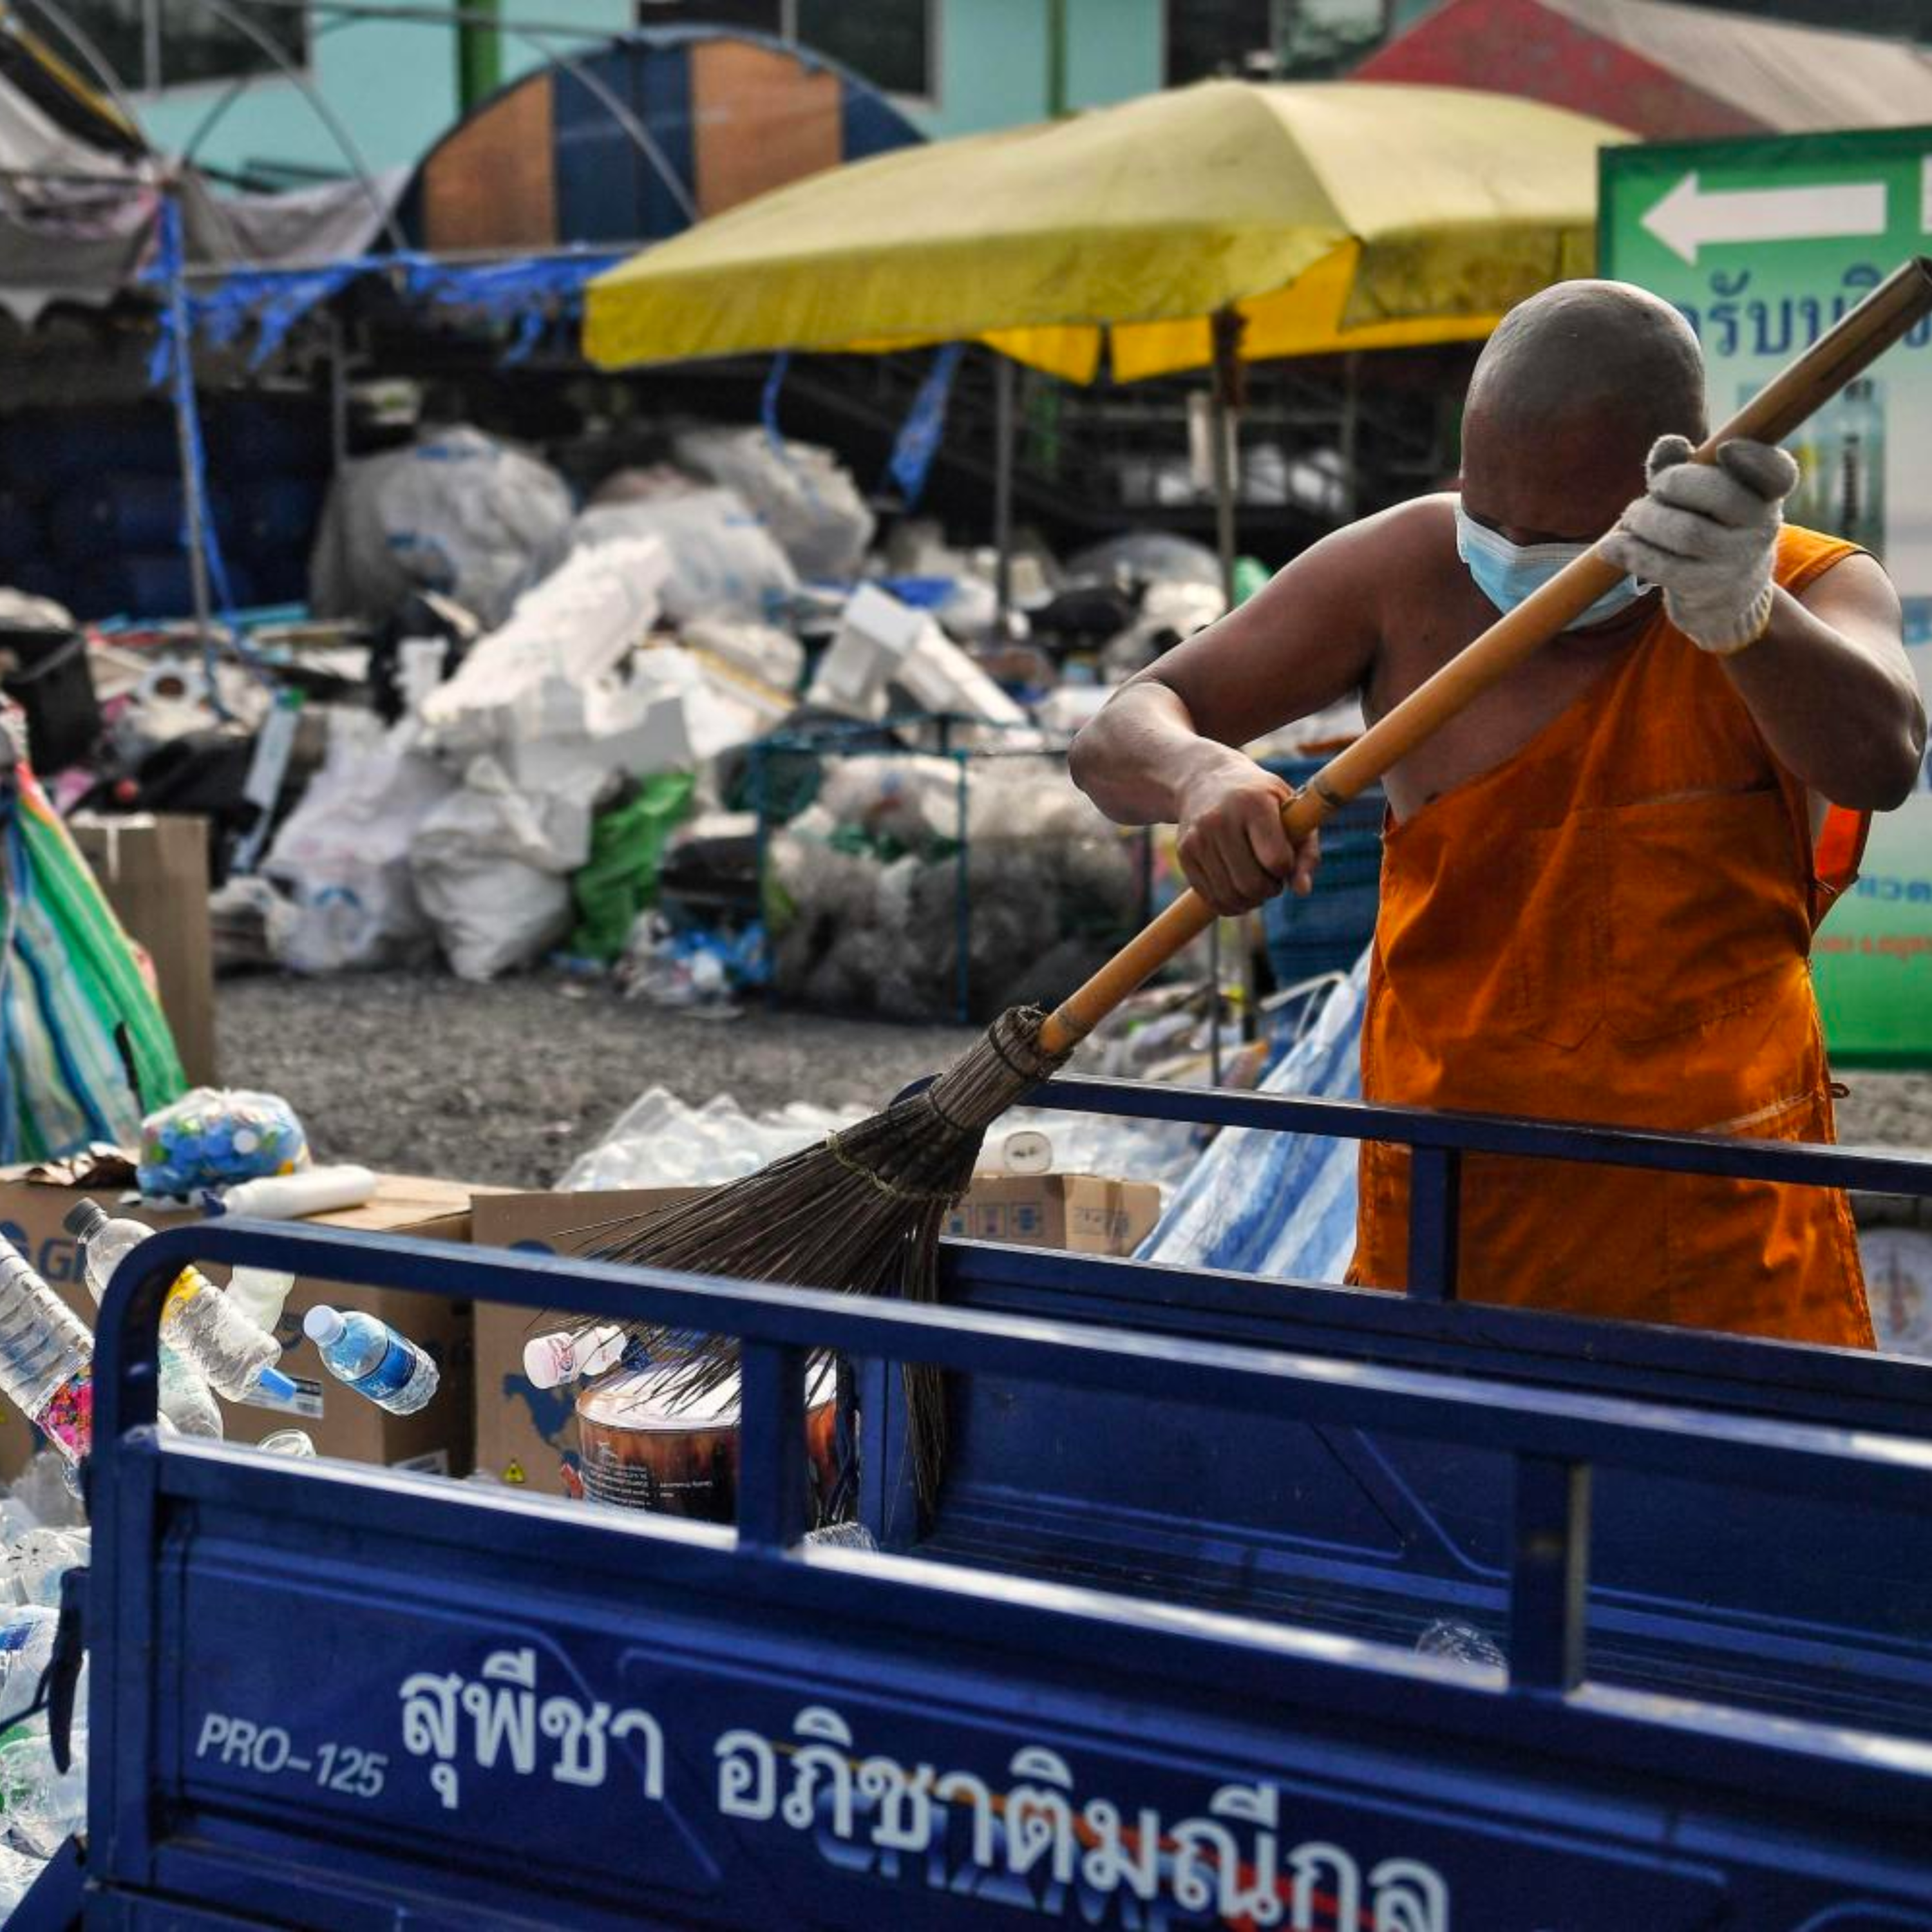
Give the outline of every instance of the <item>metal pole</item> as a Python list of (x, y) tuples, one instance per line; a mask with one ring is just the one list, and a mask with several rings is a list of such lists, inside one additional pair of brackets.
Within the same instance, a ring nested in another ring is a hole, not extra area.
[(1007, 632), (1012, 609), (1012, 504), (1016, 444), (1016, 367), (1007, 357), (995, 353), (995, 464), (994, 518), (996, 554), (996, 596), (999, 626), (1003, 635)]
[(1218, 549), (1224, 596), (1231, 609), (1234, 603), (1234, 566), (1237, 539), (1236, 506), (1239, 488), (1236, 468), (1239, 412), (1244, 399), (1244, 372), (1239, 354), (1245, 320), (1230, 308), (1217, 311), (1212, 320), (1214, 355), (1210, 428)]
[(174, 243), (167, 289), (175, 362), (173, 386), (178, 458), (181, 469), (192, 602), (199, 643), (205, 655), (213, 653), (214, 634), (206, 560), (205, 510), (191, 413), (195, 407), (192, 362), (193, 334), (183, 268), (181, 214), (173, 188), (167, 190), (170, 204), (165, 217), (174, 223)]
[(1047, 55), (1046, 109), (1048, 118), (1058, 119), (1068, 112), (1068, 0), (1046, 0)]
[(1340, 440), (1342, 471), (1342, 509), (1345, 520), (1352, 523), (1360, 514), (1360, 491), (1359, 475), (1359, 390), (1360, 351), (1352, 351), (1344, 357), (1344, 392)]

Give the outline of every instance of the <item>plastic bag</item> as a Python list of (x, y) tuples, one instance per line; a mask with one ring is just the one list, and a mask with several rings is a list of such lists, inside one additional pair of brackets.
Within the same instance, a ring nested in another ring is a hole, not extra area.
[(568, 944), (578, 957), (610, 962), (622, 954), (640, 911), (656, 902), (658, 868), (671, 834), (690, 809), (695, 778), (688, 772), (666, 772), (644, 781), (633, 798), (598, 815), (593, 826), (590, 860), (571, 880), (580, 922)]
[(416, 896), (409, 860), (410, 848), (422, 824), (454, 788), (452, 778), (366, 714), (338, 710), (332, 718), (327, 757), (296, 808), (279, 830), (262, 867), (264, 876), (283, 889), (293, 903), (268, 916), (267, 944), (278, 963), (297, 974), (320, 974), (416, 964), (433, 951), (432, 932)]
[(387, 616), (419, 589), (451, 595), (491, 627), (505, 621), (519, 592), (554, 569), (568, 550), (574, 507), (563, 479), (544, 462), (470, 427), (454, 427), (402, 449), (344, 465), (329, 494), (311, 563), (311, 604), (316, 616)]
[(279, 1096), (264, 1093), (205, 1088), (195, 1089), (176, 1102), (149, 1115), (142, 1124), (137, 1179), (142, 1193), (151, 1197), (190, 1195), (204, 1187), (218, 1187), (265, 1175), (287, 1174), (309, 1158), (305, 1131), (289, 1103)]
[(680, 625), (706, 616), (767, 622), (782, 614), (798, 588), (798, 579), (787, 556), (755, 512), (735, 490), (713, 488), (681, 496), (598, 504), (584, 512), (575, 524), (572, 542), (580, 550), (628, 538), (655, 538), (663, 544), (671, 566), (661, 592), (665, 613)]
[(735, 492), (758, 513), (797, 572), (804, 578), (848, 580), (856, 577), (875, 529), (875, 520), (851, 476), (829, 450), (794, 442), (776, 442), (763, 428), (707, 428), (688, 432), (675, 440), (678, 461)]
[(568, 875), (589, 856), (588, 826), (573, 857), (560, 854), (560, 832), (544, 802), (519, 794), (493, 761), (479, 758), (470, 768), (466, 781), (424, 820), (412, 844), (410, 861), (418, 896), (453, 972), (467, 980), (483, 981), (535, 960), (562, 938), (570, 927), (572, 902)]

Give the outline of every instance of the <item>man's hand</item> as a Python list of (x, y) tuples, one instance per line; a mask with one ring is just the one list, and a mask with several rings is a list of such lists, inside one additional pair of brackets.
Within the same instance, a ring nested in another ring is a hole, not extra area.
[(1319, 859), (1319, 832), (1310, 834), (1298, 844), (1288, 837), (1280, 814), (1294, 795), (1291, 787), (1238, 753), (1229, 753), (1184, 783), (1178, 799), (1178, 856), (1190, 882), (1217, 914), (1227, 916), (1251, 910), (1289, 886), (1300, 896), (1310, 892)]
[(1605, 559), (1637, 578), (1663, 588), (1670, 620), (1705, 650), (1726, 656), (1758, 640), (1769, 624), (1773, 603), (1773, 571), (1784, 500), (1799, 480), (1798, 466), (1786, 452), (1772, 446), (1736, 438), (1721, 446), (1714, 466), (1690, 463), (1691, 444), (1681, 436), (1658, 439), (1647, 458), (1648, 493), (1630, 506), (1599, 550)]

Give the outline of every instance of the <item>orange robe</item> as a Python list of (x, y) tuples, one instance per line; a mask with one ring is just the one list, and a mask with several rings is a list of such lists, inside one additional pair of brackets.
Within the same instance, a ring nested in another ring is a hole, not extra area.
[[(1857, 814), (1834, 813), (1815, 848), (1806, 788), (1774, 760), (1717, 658), (1698, 650), (1660, 614), (1600, 681), (1498, 768), (1442, 795), (1388, 831), (1363, 1044), (1364, 1096), (1390, 1103), (1801, 1141), (1834, 1139), (1828, 1067), (1808, 968), (1813, 926), (1851, 878), (1864, 828)], [(1463, 1162), (1458, 1293), (1465, 1298), (1868, 1348), (1874, 1345), (1853, 1228), (1844, 1196), (1826, 1190), (1553, 1162), (1470, 1156)], [(1402, 1147), (1364, 1143), (1354, 1282), (1398, 1288), (1406, 1279), (1408, 1154)], [(1777, 580), (1798, 591), (1854, 547), (1787, 528), (1778, 554)]]

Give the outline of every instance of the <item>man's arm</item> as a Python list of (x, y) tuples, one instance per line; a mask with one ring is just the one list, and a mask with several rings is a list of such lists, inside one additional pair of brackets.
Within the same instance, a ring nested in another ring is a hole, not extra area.
[(1926, 717), (1902, 640), (1901, 614), (1897, 595), (1883, 569), (1868, 555), (1848, 556), (1796, 596), (1776, 590), (1769, 626), (1758, 643), (1723, 662), (1772, 751), (1786, 768), (1831, 803), (1859, 810), (1891, 810), (1902, 802), (1916, 782), (1926, 740)]
[(1222, 914), (1250, 910), (1289, 884), (1306, 892), (1318, 858), (1318, 838), (1292, 844), (1280, 822), (1290, 788), (1250, 760), (1238, 748), (1289, 722), (1342, 700), (1365, 686), (1379, 644), (1380, 622), (1376, 587), (1415, 534), (1419, 505), (1402, 506), (1329, 536), (1295, 560), (1240, 608), (1171, 651), (1123, 688), (1076, 738), (1069, 760), (1073, 778), (1108, 815), (1124, 824), (1174, 823), (1179, 829), (1178, 857), (1191, 884)]
[(1867, 556), (1847, 556), (1795, 598), (1772, 582), (1782, 502), (1799, 480), (1797, 464), (1780, 448), (1740, 440), (1724, 445), (1714, 465), (1692, 464), (1685, 438), (1665, 436), (1650, 452), (1648, 494), (1632, 504), (1601, 548), (1604, 556), (1641, 579), (1662, 586), (1671, 619), (1701, 648), (1718, 654), (1774, 755), (1814, 793), (1834, 804), (1863, 811), (1894, 808), (1915, 784), (1925, 745), (1926, 718), (1904, 649), (1899, 603), (1882, 570)]

